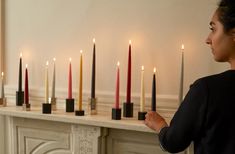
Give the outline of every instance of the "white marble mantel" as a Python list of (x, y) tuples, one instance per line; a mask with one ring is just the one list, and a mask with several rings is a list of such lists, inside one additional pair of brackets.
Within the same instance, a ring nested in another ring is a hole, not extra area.
[(137, 117), (131, 118), (126, 118), (122, 117), (122, 120), (113, 120), (111, 119), (111, 115), (94, 115), (76, 116), (75, 117), (74, 112), (70, 113), (66, 113), (63, 108), (56, 111), (55, 112), (54, 110), (52, 114), (42, 114), (41, 108), (37, 107), (33, 107), (32, 106), (31, 111), (22, 111), (22, 107), (10, 106), (6, 107), (1, 107), (0, 109), (0, 113), (1, 115), (17, 117), (24, 118), (34, 119), (51, 121), (76, 124), (83, 125), (85, 125), (101, 127), (112, 128), (119, 129), (136, 131), (145, 132), (156, 133), (150, 129), (146, 126), (144, 125), (143, 121), (140, 121), (135, 118)]

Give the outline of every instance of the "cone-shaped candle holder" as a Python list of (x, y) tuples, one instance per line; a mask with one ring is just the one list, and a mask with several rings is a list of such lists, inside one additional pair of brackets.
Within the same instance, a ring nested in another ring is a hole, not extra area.
[(55, 105), (57, 104), (56, 101), (57, 103), (57, 98), (50, 98), (52, 111), (56, 111), (57, 110), (57, 106)]
[(24, 102), (23, 107), (23, 111), (30, 111), (31, 109), (31, 105), (29, 104), (25, 104)]
[(97, 113), (97, 98), (89, 98), (88, 101), (88, 110), (90, 115), (96, 115)]

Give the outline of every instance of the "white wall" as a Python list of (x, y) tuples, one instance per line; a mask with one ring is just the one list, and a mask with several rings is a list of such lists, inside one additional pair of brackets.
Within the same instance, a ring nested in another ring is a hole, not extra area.
[[(18, 64), (20, 49), (23, 51), (24, 61), (24, 66), (27, 62), (29, 66), (29, 74), (30, 88), (34, 88), (38, 89), (43, 88), (44, 70), (44, 65), (48, 59), (51, 63), (53, 56), (57, 58), (57, 89), (67, 90), (68, 59), (72, 56), (74, 90), (77, 90), (79, 66), (79, 54), (80, 49), (84, 49), (84, 91), (90, 91), (90, 86), (92, 47), (92, 38), (96, 37), (97, 47), (97, 92), (102, 92), (113, 93), (115, 88), (115, 74), (116, 64), (119, 59), (121, 65), (121, 92), (125, 96), (126, 86), (126, 81), (128, 46), (128, 40), (131, 39), (133, 44), (132, 61), (132, 92), (138, 94), (140, 91), (140, 69), (141, 65), (145, 66), (146, 92), (150, 94), (151, 90), (152, 69), (155, 65), (157, 68), (157, 95), (178, 95), (180, 68), (180, 47), (183, 42), (185, 45), (185, 93), (188, 89), (188, 86), (196, 79), (203, 76), (222, 71), (228, 66), (214, 63), (209, 47), (204, 43), (209, 31), (208, 24), (217, 2), (216, 0), (123, 0), (32, 0), (6, 0), (6, 39), (6, 54), (7, 86), (17, 87)], [(52, 70), (52, 64), (49, 69)]]

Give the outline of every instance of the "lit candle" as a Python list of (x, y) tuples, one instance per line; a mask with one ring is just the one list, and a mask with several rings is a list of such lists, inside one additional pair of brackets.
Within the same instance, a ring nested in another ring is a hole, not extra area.
[(156, 111), (156, 79), (155, 75), (156, 71), (156, 68), (154, 68), (154, 71), (152, 85), (152, 104), (151, 108), (152, 106), (152, 111)]
[(120, 79), (119, 75), (120, 77), (119, 72), (119, 68), (120, 64), (118, 61), (117, 66), (117, 71), (116, 84), (116, 97), (115, 108), (118, 109), (119, 109), (119, 95), (120, 83)]
[(22, 53), (20, 53), (20, 57), (19, 68), (19, 73), (18, 86), (18, 91), (21, 92), (22, 90)]
[(48, 99), (49, 101), (49, 90), (48, 77), (48, 67), (49, 63), (47, 60), (46, 64), (45, 75), (45, 103), (49, 103)]
[(131, 102), (131, 40), (129, 40), (129, 51), (128, 60), (128, 64), (127, 79), (127, 91), (126, 98), (126, 102), (129, 103)]
[(92, 73), (91, 88), (91, 98), (95, 98), (95, 72), (96, 68), (95, 70), (96, 66), (96, 51), (95, 38), (93, 38), (93, 54), (92, 69)]
[(141, 77), (141, 89), (140, 104), (140, 112), (144, 112), (145, 110), (145, 95), (144, 80), (144, 66), (142, 66)]
[(181, 49), (182, 53), (181, 62), (181, 66), (180, 81), (179, 96), (179, 103), (181, 103), (183, 99), (183, 87), (184, 73), (184, 44), (182, 44)]
[(82, 93), (83, 79), (83, 63), (82, 52), (84, 51), (80, 50), (80, 71), (79, 86), (79, 93), (78, 106), (78, 110), (81, 111), (82, 109)]
[(1, 75), (1, 98), (4, 98), (5, 97), (4, 90), (4, 72), (2, 72)]
[(25, 96), (24, 99), (25, 97), (25, 104), (29, 104), (29, 95), (28, 91), (29, 93), (28, 88), (28, 68), (27, 70), (28, 65), (26, 63), (25, 76), (25, 94), (24, 92)]
[(71, 67), (71, 60), (72, 60), (70, 57), (69, 70), (69, 74), (68, 79), (69, 77), (68, 82), (68, 99), (72, 99), (72, 69), (71, 71), (72, 67), (71, 69), (72, 65)]
[(55, 82), (56, 78), (55, 76), (56, 72), (56, 68), (55, 64), (56, 58), (53, 58), (54, 63), (53, 64), (53, 73), (52, 86), (52, 94), (51, 98), (55, 98), (55, 84), (56, 80)]

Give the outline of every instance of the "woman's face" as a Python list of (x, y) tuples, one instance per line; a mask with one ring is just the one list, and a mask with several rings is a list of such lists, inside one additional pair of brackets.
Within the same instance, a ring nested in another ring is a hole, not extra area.
[(219, 21), (218, 14), (217, 10), (214, 14), (210, 23), (210, 27), (211, 31), (209, 34), (207, 40), (206, 38), (206, 43), (211, 47), (213, 55), (214, 55), (214, 59), (219, 62), (231, 62), (232, 59), (235, 59), (235, 38), (234, 33), (232, 36), (232, 31), (230, 31), (227, 33), (225, 33), (223, 27), (222, 23)]

